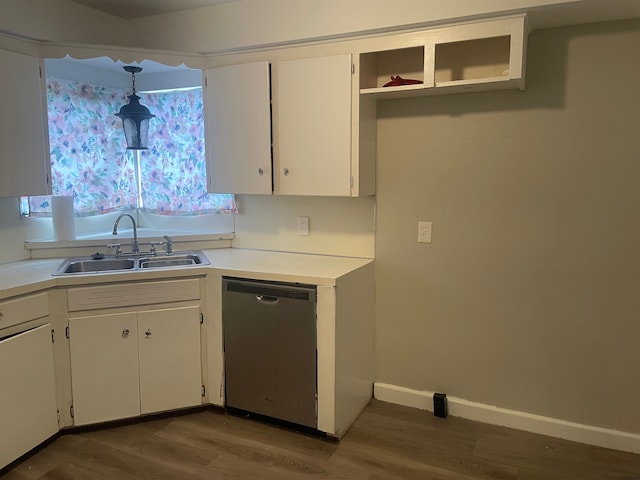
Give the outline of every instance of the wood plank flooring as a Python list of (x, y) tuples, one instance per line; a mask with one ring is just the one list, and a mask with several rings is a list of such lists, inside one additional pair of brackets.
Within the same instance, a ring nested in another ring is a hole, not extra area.
[(404, 479), (437, 480), (506, 479), (530, 480), (539, 479), (611, 479), (640, 480), (640, 455), (609, 450), (452, 417), (440, 419), (428, 412), (372, 400), (340, 442), (308, 435), (250, 419), (229, 415), (214, 409), (167, 418), (153, 419), (134, 424), (62, 435), (2, 475), (3, 480), (52, 479), (58, 480), (95, 479), (129, 480), (134, 479), (180, 480), (213, 479), (263, 479), (268, 480), (323, 479), (384, 480)]

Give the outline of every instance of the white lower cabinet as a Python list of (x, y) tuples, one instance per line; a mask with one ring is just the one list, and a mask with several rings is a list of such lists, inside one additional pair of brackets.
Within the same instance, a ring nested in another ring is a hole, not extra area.
[(140, 381), (140, 409), (143, 414), (202, 404), (202, 389), (200, 334), (200, 312), (198, 307), (187, 307), (155, 311), (138, 312), (138, 334)]
[(46, 324), (0, 341), (0, 413), (0, 468), (4, 467), (56, 433), (58, 429), (51, 335), (51, 324)]
[(137, 313), (121, 313), (109, 315), (99, 315), (69, 319), (70, 344), (74, 424), (81, 425), (140, 415), (137, 331)]
[(198, 405), (202, 403), (201, 355), (200, 350), (200, 309), (197, 305), (175, 308), (73, 317), (69, 319), (69, 332), (74, 425), (78, 426)]

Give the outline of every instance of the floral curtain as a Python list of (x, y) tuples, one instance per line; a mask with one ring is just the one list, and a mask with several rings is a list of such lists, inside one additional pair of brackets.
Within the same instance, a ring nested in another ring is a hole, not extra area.
[[(136, 200), (134, 167), (122, 146), (122, 135), (118, 130), (120, 120), (114, 115), (126, 100), (126, 91), (115, 89), (47, 77), (47, 97), (52, 183), (53, 195), (73, 196), (75, 212), (82, 215), (98, 214), (120, 209), (135, 208)], [(31, 214), (51, 214), (50, 197), (29, 197), (29, 209)]]
[(211, 195), (206, 192), (206, 168), (205, 155), (202, 88), (143, 94), (141, 102), (157, 117), (151, 119), (149, 129), (149, 151), (141, 151), (140, 165), (142, 201), (144, 210), (162, 214), (218, 213), (222, 212), (237, 213), (233, 195)]
[[(139, 207), (156, 213), (186, 215), (209, 213), (238, 213), (233, 195), (211, 195), (206, 192), (206, 181), (202, 94), (201, 89), (180, 90), (140, 95), (143, 103), (157, 116), (150, 121), (150, 150), (141, 152), (140, 165), (142, 206), (136, 205), (135, 152), (127, 151), (120, 120), (115, 115), (127, 100), (128, 90), (88, 84), (47, 76), (47, 97), (52, 175), (52, 190), (54, 195), (69, 195), (74, 197), (74, 209), (77, 215), (86, 216)], [(28, 213), (35, 215), (51, 214), (50, 201), (48, 197), (28, 197)]]

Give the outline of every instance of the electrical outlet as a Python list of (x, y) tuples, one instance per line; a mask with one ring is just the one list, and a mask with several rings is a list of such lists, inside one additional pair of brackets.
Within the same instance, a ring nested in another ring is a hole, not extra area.
[(305, 236), (306, 236), (310, 235), (309, 228), (310, 221), (308, 216), (299, 216), (298, 219), (298, 235)]
[(418, 237), (417, 241), (420, 243), (432, 243), (432, 222), (428, 222), (418, 221)]

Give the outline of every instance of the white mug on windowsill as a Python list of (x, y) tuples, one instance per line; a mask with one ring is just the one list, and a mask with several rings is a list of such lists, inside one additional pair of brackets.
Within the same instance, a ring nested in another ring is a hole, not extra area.
[(75, 239), (75, 222), (73, 202), (74, 198), (71, 196), (52, 196), (51, 199), (52, 212), (53, 234), (55, 240), (71, 240)]

